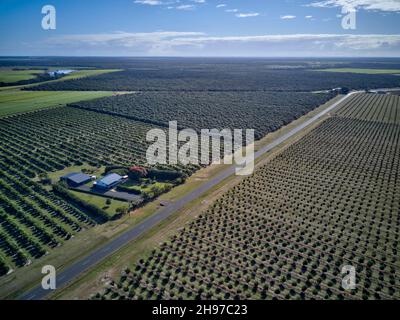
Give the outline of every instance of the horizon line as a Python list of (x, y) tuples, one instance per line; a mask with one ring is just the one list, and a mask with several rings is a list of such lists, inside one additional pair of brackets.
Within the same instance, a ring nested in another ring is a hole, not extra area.
[(381, 58), (385, 59), (400, 59), (400, 56), (383, 56), (379, 55), (353, 56), (337, 55), (339, 56), (278, 56), (280, 55), (272, 56), (171, 56), (144, 56), (110, 55), (50, 55), (0, 55), (0, 59), (7, 58), (236, 58), (269, 59), (273, 58), (290, 59), (302, 59), (306, 58), (311, 59), (321, 58), (326, 59), (324, 58), (355, 59)]

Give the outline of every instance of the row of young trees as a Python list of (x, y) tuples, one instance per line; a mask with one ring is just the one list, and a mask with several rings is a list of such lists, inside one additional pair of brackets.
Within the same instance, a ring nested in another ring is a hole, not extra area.
[(396, 124), (400, 124), (400, 97), (396, 95), (376, 94), (357, 94), (359, 95), (354, 95), (342, 105), (336, 113), (341, 116), (360, 119), (363, 120), (376, 121)]
[[(145, 155), (147, 147), (145, 135), (152, 127), (134, 121), (71, 108), (61, 108), (46, 110), (3, 118), (0, 120), (0, 260), (7, 266), (7, 270), (29, 264), (31, 260), (39, 258), (55, 247), (61, 244), (83, 229), (108, 220), (109, 216), (101, 209), (90, 205), (77, 198), (60, 186), (55, 186), (54, 190), (45, 190), (44, 182), (48, 182), (48, 173), (60, 170), (70, 166), (86, 163), (96, 166), (105, 165), (142, 165), (146, 163)], [(188, 175), (198, 168), (194, 166), (176, 166), (173, 172), (184, 172)]]
[[(11, 164), (15, 159), (30, 176), (51, 171), (56, 171), (72, 165), (81, 165), (85, 162), (95, 166), (106, 165), (147, 165), (146, 152), (149, 144), (146, 140), (146, 133), (154, 127), (131, 120), (67, 107), (63, 107), (4, 118), (0, 119), (0, 136), (2, 140), (0, 151), (6, 154)], [(188, 166), (177, 166), (173, 167), (159, 166), (164, 169), (181, 171), (189, 175), (198, 168)]]
[[(340, 299), (400, 299), (400, 258), (398, 248), (400, 237), (400, 187), (397, 181), (400, 165), (400, 125), (395, 124), (361, 120), (351, 117), (335, 116), (326, 120), (319, 126), (221, 197), (203, 214), (148, 257), (139, 261), (129, 270), (124, 271), (120, 279), (110, 284), (103, 292), (96, 295), (95, 299)], [(357, 287), (353, 290), (345, 290), (342, 285), (343, 276), (342, 271), (343, 266), (355, 267)]]
[(51, 249), (61, 244), (83, 228), (91, 227), (95, 223), (89, 218), (88, 213), (72, 206), (53, 194), (47, 191), (39, 184), (19, 171), (17, 166), (11, 166), (5, 161), (0, 161), (0, 243), (0, 256), (5, 257), (4, 263), (6, 263), (8, 268), (20, 267), (28, 263), (33, 259), (39, 258)]

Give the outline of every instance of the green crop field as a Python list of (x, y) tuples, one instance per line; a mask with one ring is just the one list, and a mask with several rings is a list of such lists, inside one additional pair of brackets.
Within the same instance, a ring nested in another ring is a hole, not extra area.
[(39, 74), (45, 72), (42, 70), (21, 70), (15, 71), (7, 69), (3, 70), (4, 69), (0, 69), (0, 82), (9, 83), (11, 84), (22, 80), (27, 80), (35, 78), (36, 74)]
[(95, 76), (99, 75), (113, 72), (122, 71), (122, 69), (101, 69), (97, 70), (80, 70), (76, 72), (71, 73), (60, 79), (56, 80), (57, 81), (62, 81), (67, 80), (78, 79), (91, 76)]
[(400, 74), (400, 70), (396, 69), (371, 69), (351, 68), (329, 68), (331, 69), (326, 69), (316, 70), (319, 71), (330, 72), (343, 73), (347, 73), (366, 74)]
[(44, 91), (37, 91), (33, 92), (29, 91), (9, 90), (0, 92), (0, 116), (11, 115), (11, 114), (20, 113), (51, 107), (62, 105), (75, 102), (93, 99), (112, 95), (112, 92), (96, 91), (97, 92), (89, 91), (72, 91), (66, 92)]

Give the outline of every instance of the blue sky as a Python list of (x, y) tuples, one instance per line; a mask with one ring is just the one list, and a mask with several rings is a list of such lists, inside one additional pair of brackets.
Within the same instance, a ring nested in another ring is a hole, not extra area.
[[(400, 0), (135, 0), (45, 0), (1, 0), (0, 5), (0, 55), (14, 55), (155, 56), (400, 56)], [(56, 9), (56, 30), (43, 30), (41, 24), (43, 16), (41, 10), (44, 5), (53, 5)], [(342, 28), (342, 8), (347, 5), (356, 10), (356, 30), (346, 30)]]

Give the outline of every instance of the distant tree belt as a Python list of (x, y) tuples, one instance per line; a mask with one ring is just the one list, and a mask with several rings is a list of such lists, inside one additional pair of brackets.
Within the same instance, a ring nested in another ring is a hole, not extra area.
[(285, 59), (279, 58), (275, 59), (269, 58), (187, 58), (183, 59), (177, 58), (151, 58), (147, 59), (126, 57), (117, 57), (113, 58), (105, 57), (30, 57), (29, 59), (16, 57), (9, 57), (0, 60), (0, 66), (7, 67), (37, 67), (42, 69), (44, 66), (61, 68), (78, 67), (89, 67), (103, 69), (117, 69), (121, 68), (133, 71), (159, 70), (160, 69), (169, 70), (173, 69), (185, 71), (190, 70), (199, 72), (211, 69), (220, 72), (227, 69), (243, 72), (247, 70), (291, 70), (295, 69), (299, 70), (303, 70), (311, 68), (321, 69), (326, 68), (352, 68), (375, 69), (400, 69), (400, 62), (398, 58), (353, 58), (305, 59), (289, 58)]
[(18, 71), (33, 70), (48, 70), (48, 68), (38, 67), (22, 68), (21, 68), (16, 67), (11, 69), (14, 71)]
[(260, 139), (268, 133), (276, 130), (305, 114), (334, 97), (333, 93), (321, 93), (317, 94), (300, 92), (242, 92), (233, 91), (229, 92), (145, 92), (115, 96), (84, 102), (73, 103), (71, 107), (89, 110), (111, 115), (118, 115), (131, 119), (164, 127), (168, 126), (169, 121), (177, 121), (179, 129), (190, 128), (200, 131), (202, 129), (255, 129), (255, 139)]
[(26, 90), (66, 90), (83, 91), (87, 90), (130, 91), (282, 91), (291, 91), (295, 92), (325, 90), (344, 86), (353, 89), (361, 89), (391, 87), (399, 86), (400, 82), (399, 77), (394, 75), (379, 75), (343, 73), (332, 73), (328, 75), (324, 72), (306, 69), (273, 69), (257, 64), (228, 64), (224, 65), (212, 64), (201, 67), (195, 64), (185, 68), (180, 67), (179, 65), (161, 69), (156, 66), (152, 69), (133, 69), (59, 82), (45, 83)]

